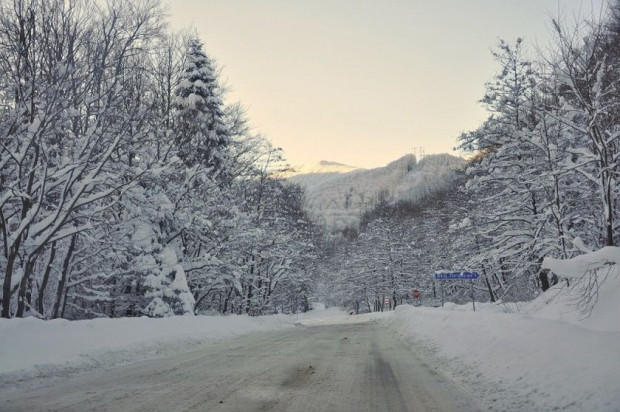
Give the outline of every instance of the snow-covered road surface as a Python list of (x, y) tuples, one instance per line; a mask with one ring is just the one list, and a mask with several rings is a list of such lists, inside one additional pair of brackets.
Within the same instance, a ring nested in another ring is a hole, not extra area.
[(388, 329), (373, 322), (362, 323), (303, 326), (290, 330), (252, 334), (210, 345), (167, 358), (143, 361), (124, 366), (90, 372), (52, 383), (24, 382), (0, 389), (0, 409), (16, 411), (47, 410), (77, 411), (88, 410), (141, 411), (255, 411), (260, 410), (287, 411), (464, 411), (479, 409), (466, 392), (430, 367), (404, 343), (390, 334)]

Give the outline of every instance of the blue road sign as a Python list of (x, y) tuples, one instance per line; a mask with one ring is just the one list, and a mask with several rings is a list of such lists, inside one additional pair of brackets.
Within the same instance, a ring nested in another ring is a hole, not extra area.
[(480, 275), (476, 272), (439, 272), (435, 274), (435, 279), (440, 280), (450, 280), (477, 279)]

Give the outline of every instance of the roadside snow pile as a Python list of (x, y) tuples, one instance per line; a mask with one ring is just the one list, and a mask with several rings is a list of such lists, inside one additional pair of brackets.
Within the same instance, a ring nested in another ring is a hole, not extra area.
[(552, 258), (546, 258), (543, 260), (542, 267), (550, 270), (556, 274), (564, 277), (577, 278), (581, 278), (589, 272), (595, 272), (595, 271), (615, 269), (616, 273), (620, 264), (620, 247), (607, 246), (597, 251), (584, 254), (570, 259), (564, 260)]
[[(597, 280), (599, 287), (593, 295), (585, 294), (589, 279), (584, 279), (570, 288), (563, 283), (557, 285), (540, 296), (525, 307), (524, 312), (534, 317), (561, 321), (594, 331), (620, 332), (620, 276), (611, 273), (599, 275)], [(584, 299), (592, 299), (589, 304), (585, 304)]]
[(571, 286), (569, 289), (563, 281), (536, 299), (528, 305), (525, 311), (533, 316), (549, 319), (557, 319), (596, 331), (620, 332), (620, 247), (605, 247), (600, 250), (586, 254), (567, 260), (545, 259), (542, 266), (563, 277), (570, 277)]
[[(552, 262), (548, 267), (563, 277), (587, 268), (588, 272), (577, 281), (572, 279), (573, 288), (556, 286), (531, 303), (509, 307), (512, 313), (502, 313), (502, 305), (486, 304), (476, 305), (477, 312), (472, 312), (471, 305), (447, 305), (443, 308), (422, 308), (407, 306), (398, 306), (395, 317), (386, 321), (398, 334), (417, 343), (416, 347), (430, 357), (438, 357), (443, 369), (455, 378), (465, 376), (466, 381), (480, 396), (490, 409), (509, 410), (534, 410), (617, 411), (620, 407), (620, 392), (617, 385), (620, 380), (620, 273), (616, 252), (605, 248), (604, 252), (585, 255), (572, 262)], [(598, 281), (597, 304), (585, 312), (575, 309), (588, 285)], [(593, 267), (599, 270), (592, 274)]]
[(270, 331), (293, 327), (294, 319), (289, 316), (281, 315), (254, 317), (232, 315), (228, 316), (182, 316), (163, 318), (137, 318), (99, 319), (79, 321), (54, 320), (44, 321), (33, 318), (17, 319), (0, 319), (0, 375), (26, 370), (30, 373), (53, 371), (56, 367), (85, 367), (102, 364), (111, 364), (150, 356), (194, 343), (229, 338), (257, 331)]

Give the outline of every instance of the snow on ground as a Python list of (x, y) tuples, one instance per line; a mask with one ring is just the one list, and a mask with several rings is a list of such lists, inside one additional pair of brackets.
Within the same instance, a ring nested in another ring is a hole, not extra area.
[(444, 308), (398, 307), (395, 316), (384, 321), (398, 334), (414, 343), (413, 347), (440, 364), (442, 369), (456, 380), (465, 381), (491, 410), (523, 410), (620, 411), (620, 303), (620, 276), (609, 276), (602, 286), (597, 305), (587, 318), (575, 308), (575, 296), (556, 287), (529, 304), (514, 305), (478, 304), (474, 313), (471, 305), (447, 304)]
[(560, 320), (589, 330), (603, 332), (620, 332), (620, 276), (602, 276), (603, 281), (599, 290), (593, 310), (588, 308), (580, 309), (579, 304), (583, 296), (580, 292), (582, 288), (578, 285), (574, 288), (568, 288), (563, 284), (558, 285), (536, 299), (523, 308), (524, 312), (538, 318), (553, 320)]
[(234, 316), (100, 319), (70, 322), (65, 320), (43, 321), (32, 318), (22, 319), (0, 319), (0, 381), (11, 382), (15, 376), (58, 377), (59, 372), (72, 369), (83, 370), (94, 367), (107, 366), (190, 349), (195, 345), (233, 337), (252, 332), (281, 330), (299, 325), (313, 326), (376, 321), (389, 327), (394, 333), (411, 342), (412, 349), (456, 382), (465, 385), (489, 410), (519, 410), (620, 411), (620, 278), (616, 265), (612, 270), (598, 273), (597, 303), (592, 310), (582, 311), (574, 309), (585, 284), (591, 284), (592, 277), (572, 281), (573, 288), (567, 288), (561, 283), (530, 303), (512, 304), (477, 303), (475, 313), (470, 305), (447, 304), (442, 308), (400, 306), (393, 312), (351, 315), (341, 309), (320, 307), (307, 313), (289, 316), (279, 315), (258, 317)]
[(282, 315), (255, 317), (232, 316), (197, 316), (158, 318), (141, 317), (137, 318), (100, 319), (77, 321), (56, 320), (44, 321), (33, 318), (17, 319), (0, 319), (0, 375), (7, 374), (22, 373), (35, 376), (51, 375), (61, 369), (72, 368), (87, 368), (100, 365), (109, 366), (118, 363), (151, 357), (157, 354), (183, 350), (190, 345), (233, 337), (248, 333), (260, 331), (273, 331), (294, 327), (294, 317)]
[[(566, 260), (546, 258), (543, 263), (543, 267), (550, 269), (558, 275), (571, 278), (572, 288), (567, 288), (564, 281), (528, 305), (527, 311), (535, 316), (550, 319), (560, 319), (566, 322), (578, 325), (591, 330), (616, 332), (620, 331), (620, 247), (605, 247), (597, 251), (588, 253)], [(588, 286), (594, 286), (591, 293), (587, 293)]]
[(353, 315), (352, 312), (347, 312), (340, 308), (334, 307), (320, 310), (315, 310), (299, 314), (298, 324), (305, 326), (311, 326), (330, 325), (356, 323), (365, 323), (391, 315), (389, 312), (379, 312), (360, 315)]
[(318, 303), (315, 310), (295, 315), (278, 315), (254, 317), (232, 315), (228, 316), (181, 316), (162, 318), (135, 318), (99, 319), (76, 321), (58, 320), (44, 321), (35, 318), (15, 319), (0, 318), (0, 382), (12, 380), (9, 375), (40, 377), (52, 376), (66, 370), (83, 370), (101, 366), (106, 367), (118, 364), (186, 350), (195, 345), (231, 338), (249, 333), (275, 331), (293, 327), (297, 324), (306, 326), (348, 323), (367, 322), (382, 315), (374, 314), (355, 317), (338, 308), (326, 308)]

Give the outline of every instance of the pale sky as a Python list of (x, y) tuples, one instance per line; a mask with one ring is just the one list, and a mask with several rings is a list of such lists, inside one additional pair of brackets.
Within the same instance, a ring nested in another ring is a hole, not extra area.
[(322, 160), (330, 160), (360, 167), (378, 167), (411, 152), (413, 147), (423, 147), (426, 153), (451, 153), (460, 132), (475, 129), (487, 116), (478, 101), (484, 94), (484, 83), (491, 79), (496, 69), (490, 51), (500, 37), (511, 41), (520, 35), (529, 44), (545, 44), (549, 38), (550, 17), (556, 17), (559, 8), (571, 19), (582, 8), (582, 15), (601, 8), (602, 0), (169, 0), (169, 11), (173, 28), (179, 29), (191, 26), (197, 29), (205, 45), (205, 51), (222, 67), (222, 78), (231, 89), (227, 102), (240, 101), (246, 108), (254, 130), (266, 136), (277, 146), (282, 147), (289, 162), (294, 165)]

